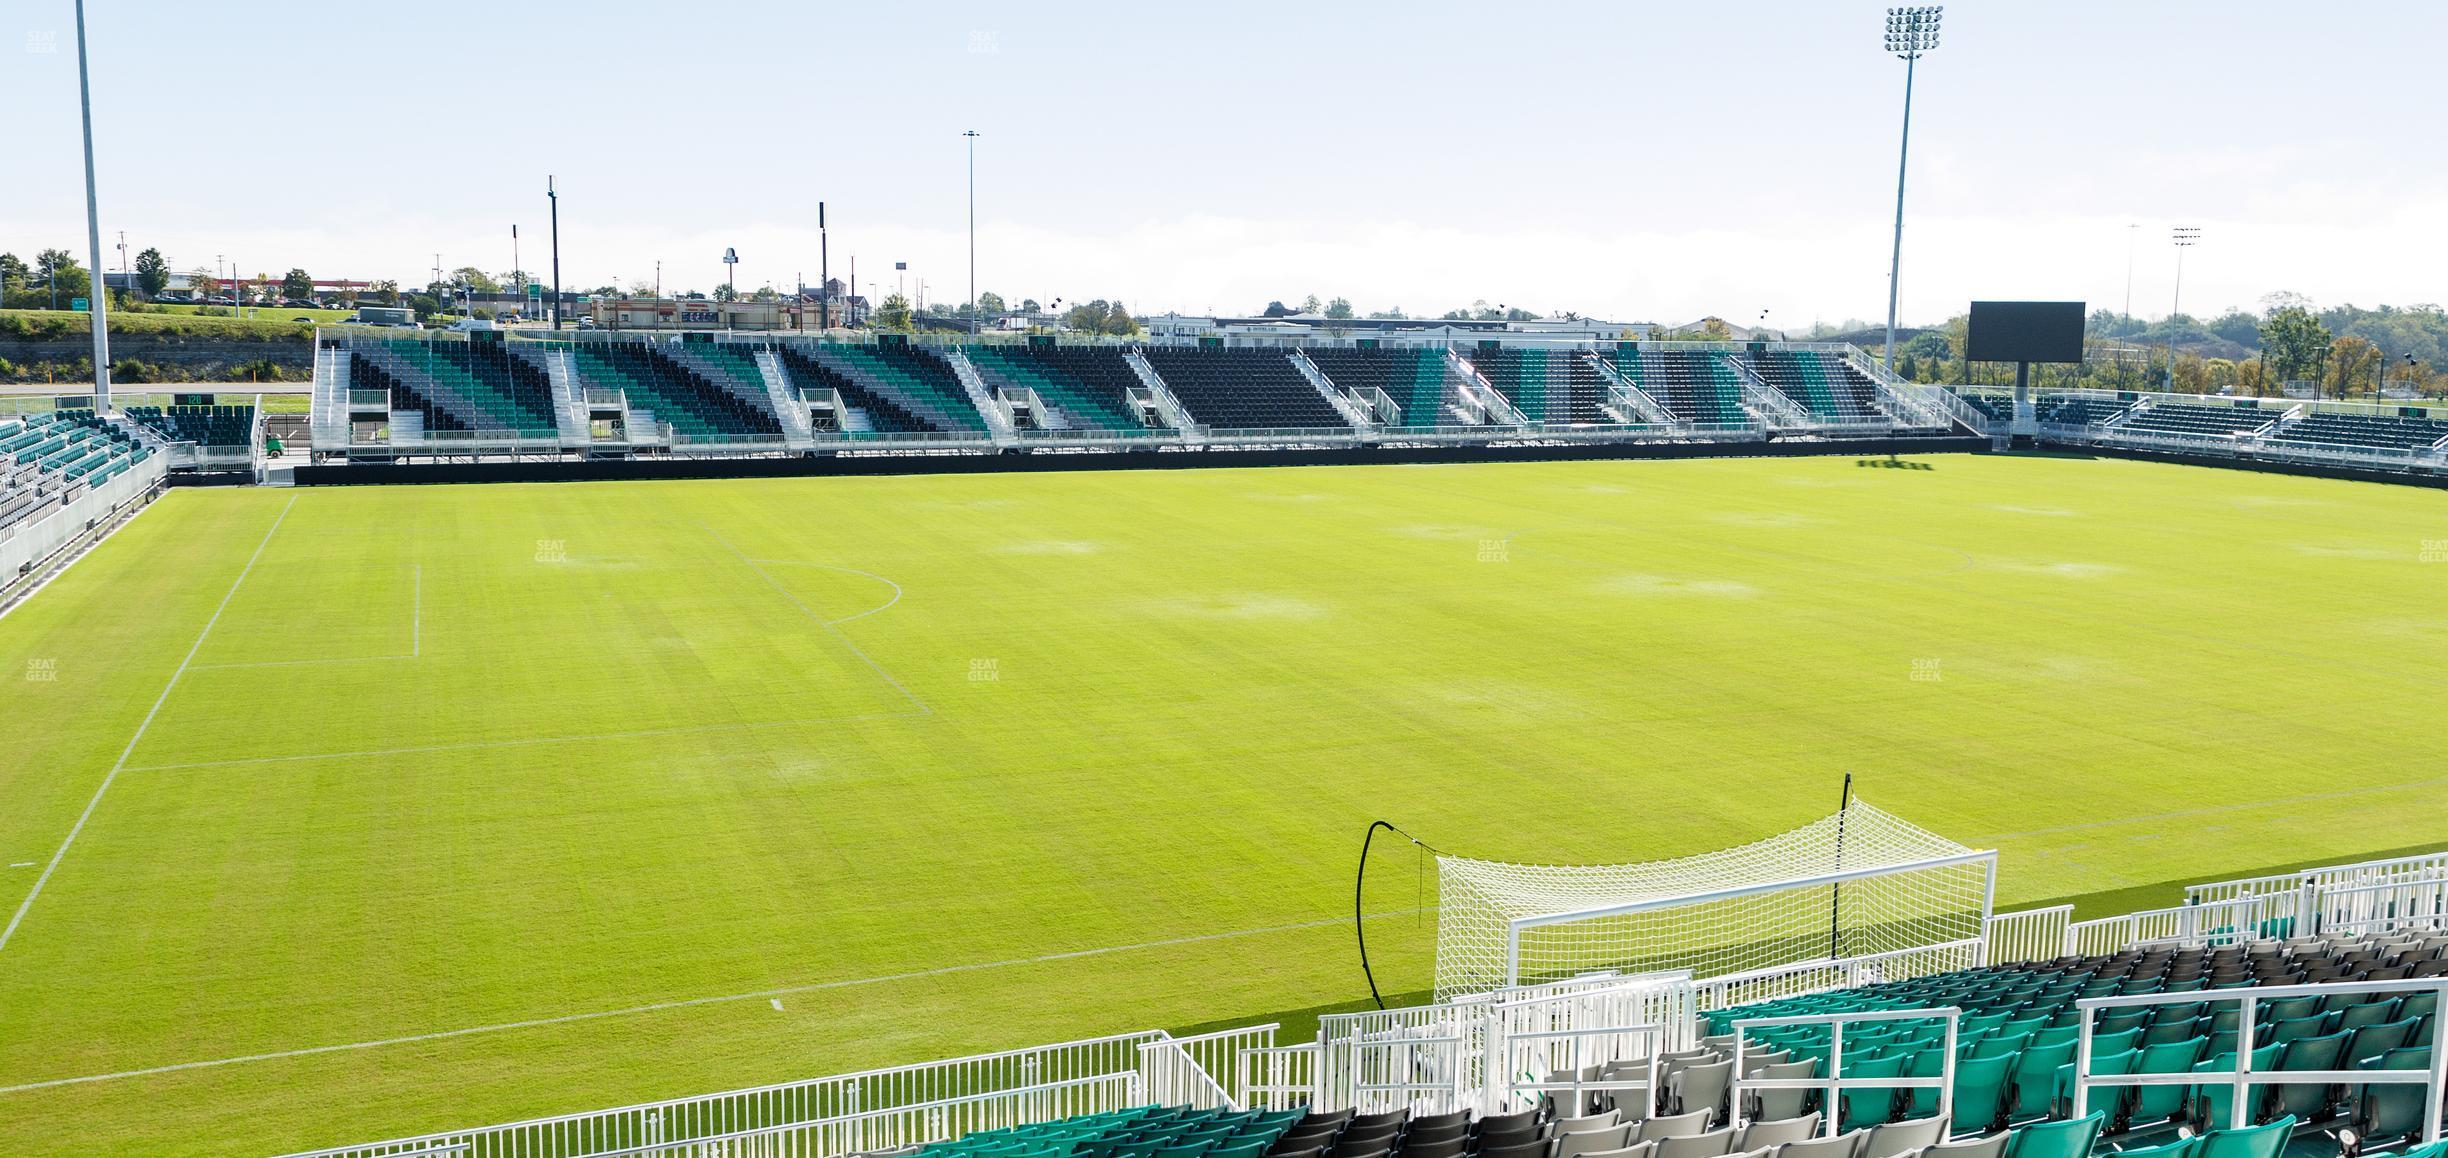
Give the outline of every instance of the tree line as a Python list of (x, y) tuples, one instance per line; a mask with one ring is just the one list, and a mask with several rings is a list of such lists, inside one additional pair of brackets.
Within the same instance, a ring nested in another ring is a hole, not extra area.
[[(2442, 359), (2448, 355), (2448, 312), (2437, 305), (2319, 308), (2299, 294), (2269, 294), (2258, 313), (2232, 310), (2206, 321), (2184, 314), (2149, 322), (2104, 309), (2093, 312), (2086, 324), (2085, 359), (2081, 364), (2032, 366), (2032, 385), (2049, 388), (2168, 389), (2186, 393), (2280, 396), (2290, 389), (2329, 398), (2379, 398), (2384, 378), (2389, 393), (2448, 394)], [(1968, 315), (1960, 315), (1898, 343), (1896, 372), (1913, 382), (2011, 385), (2012, 366), (1965, 361)]]

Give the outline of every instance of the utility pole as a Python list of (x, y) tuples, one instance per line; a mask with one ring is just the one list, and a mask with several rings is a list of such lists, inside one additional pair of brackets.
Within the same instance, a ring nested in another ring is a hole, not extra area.
[[(75, 7), (77, 27), (79, 81), (89, 232), (89, 244), (93, 286), (89, 288), (90, 327), (92, 336), (94, 384), (93, 398), (96, 415), (108, 414), (111, 404), (108, 329), (108, 295), (103, 273), (98, 216), (88, 62), (83, 0), (77, 0)], [(51, 279), (56, 287), (56, 271)]]

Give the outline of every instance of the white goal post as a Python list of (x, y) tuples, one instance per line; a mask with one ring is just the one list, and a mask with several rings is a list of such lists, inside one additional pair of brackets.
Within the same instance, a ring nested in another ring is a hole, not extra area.
[(1612, 865), (1525, 865), (1440, 855), (1435, 993), (1438, 1000), (1607, 971), (1625, 973), (1684, 970), (1701, 979), (1982, 940), (1994, 898), (1996, 853), (1959, 844), (1857, 801), (1824, 819), (1751, 844), (1672, 860)]

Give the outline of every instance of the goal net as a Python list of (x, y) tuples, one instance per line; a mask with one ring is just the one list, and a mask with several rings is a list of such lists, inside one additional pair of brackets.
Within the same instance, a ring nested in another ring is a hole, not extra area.
[(1439, 901), (1435, 991), (1438, 999), (1609, 971), (1628, 973), (1686, 969), (1699, 979), (1965, 942), (1980, 939), (1991, 903), (1995, 853), (1967, 848), (1858, 801), (1826, 818), (1755, 843), (1672, 860), (1597, 866), (1530, 865), (1438, 856)]

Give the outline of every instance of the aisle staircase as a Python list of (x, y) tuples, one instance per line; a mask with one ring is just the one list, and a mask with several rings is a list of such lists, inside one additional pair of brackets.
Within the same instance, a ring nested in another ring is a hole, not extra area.
[(760, 347), (755, 351), (754, 360), (771, 402), (783, 428), (786, 443), (792, 450), (804, 450), (813, 446), (813, 434), (806, 406), (793, 389), (778, 354), (769, 347)]

